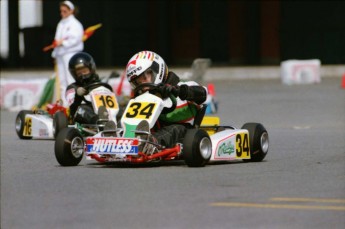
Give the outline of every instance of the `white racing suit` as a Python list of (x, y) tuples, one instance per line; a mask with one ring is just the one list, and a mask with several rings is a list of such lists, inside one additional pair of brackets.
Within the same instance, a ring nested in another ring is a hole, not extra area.
[(62, 45), (55, 47), (52, 53), (52, 57), (56, 59), (57, 74), (59, 79), (60, 85), (60, 95), (64, 106), (67, 106), (67, 102), (65, 96), (65, 91), (68, 85), (74, 82), (72, 75), (70, 74), (68, 65), (70, 59), (74, 54), (84, 50), (84, 44), (82, 39), (84, 34), (84, 30), (82, 25), (72, 14), (68, 17), (63, 19), (58, 23), (56, 32), (55, 37), (55, 41), (63, 39)]
[[(188, 87), (184, 86), (187, 90), (185, 91), (183, 97), (181, 94), (176, 98), (177, 102), (176, 108), (172, 112), (165, 114), (161, 114), (155, 126), (154, 130), (153, 135), (156, 139), (158, 143), (167, 147), (172, 147), (184, 137), (188, 127), (192, 127), (193, 121), (194, 123), (194, 118), (199, 108), (199, 105), (206, 101), (207, 93), (207, 89), (193, 81), (184, 82), (180, 81), (179, 77), (175, 74), (173, 72), (169, 72), (168, 78), (165, 84), (169, 84), (173, 86), (181, 87), (183, 85), (187, 85)], [(184, 98), (183, 101), (180, 97)]]

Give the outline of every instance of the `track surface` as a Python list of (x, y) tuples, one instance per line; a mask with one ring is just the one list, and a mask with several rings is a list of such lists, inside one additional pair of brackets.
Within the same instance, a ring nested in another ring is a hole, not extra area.
[(262, 163), (226, 163), (209, 165), (203, 168), (189, 168), (182, 163), (172, 163), (148, 166), (136, 166), (102, 165), (83, 160), (80, 166), (67, 168), (59, 166), (54, 155), (54, 142), (45, 140), (19, 140), (14, 129), (15, 113), (1, 111), (1, 228), (50, 229), (73, 228), (77, 229), (94, 228), (275, 228), (345, 228), (345, 89), (340, 89), (340, 80), (336, 78), (329, 78), (316, 85), (284, 86), (277, 80), (215, 81), (220, 110), (221, 123), (240, 127), (246, 122), (261, 122), (267, 129), (270, 136), (270, 147), (268, 155)]

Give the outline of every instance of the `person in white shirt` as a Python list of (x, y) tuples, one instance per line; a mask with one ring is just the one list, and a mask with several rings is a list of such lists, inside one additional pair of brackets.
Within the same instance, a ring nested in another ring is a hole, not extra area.
[(52, 53), (52, 57), (55, 58), (57, 70), (57, 74), (59, 79), (60, 86), (59, 91), (62, 102), (64, 106), (67, 106), (68, 104), (65, 97), (65, 92), (68, 85), (74, 82), (74, 79), (70, 73), (69, 70), (68, 64), (71, 57), (78, 52), (83, 51), (84, 47), (84, 44), (82, 39), (84, 34), (84, 29), (82, 24), (76, 19), (74, 15), (75, 7), (72, 2), (68, 1), (64, 1), (60, 3), (60, 11), (61, 19), (58, 23), (54, 40), (54, 45), (55, 47)]

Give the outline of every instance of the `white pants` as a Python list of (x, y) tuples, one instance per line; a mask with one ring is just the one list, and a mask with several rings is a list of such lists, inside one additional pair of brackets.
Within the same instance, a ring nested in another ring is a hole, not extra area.
[(59, 83), (60, 85), (59, 89), (60, 98), (62, 99), (63, 105), (64, 106), (68, 106), (67, 100), (65, 95), (67, 86), (75, 81), (69, 71), (69, 66), (68, 66), (70, 58), (76, 53), (74, 52), (72, 53), (68, 53), (62, 56), (57, 56), (56, 59), (57, 71), (57, 75), (59, 79)]

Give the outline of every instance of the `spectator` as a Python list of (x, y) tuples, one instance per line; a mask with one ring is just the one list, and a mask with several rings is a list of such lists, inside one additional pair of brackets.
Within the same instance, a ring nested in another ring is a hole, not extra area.
[(59, 92), (64, 106), (67, 106), (67, 102), (65, 96), (65, 92), (68, 85), (74, 82), (73, 78), (69, 71), (68, 66), (69, 60), (74, 54), (78, 52), (83, 51), (84, 45), (82, 40), (84, 32), (82, 24), (74, 17), (75, 7), (71, 1), (64, 1), (60, 3), (60, 11), (61, 19), (57, 26), (54, 42), (55, 47), (52, 53), (52, 57), (55, 58), (57, 74), (59, 81)]

